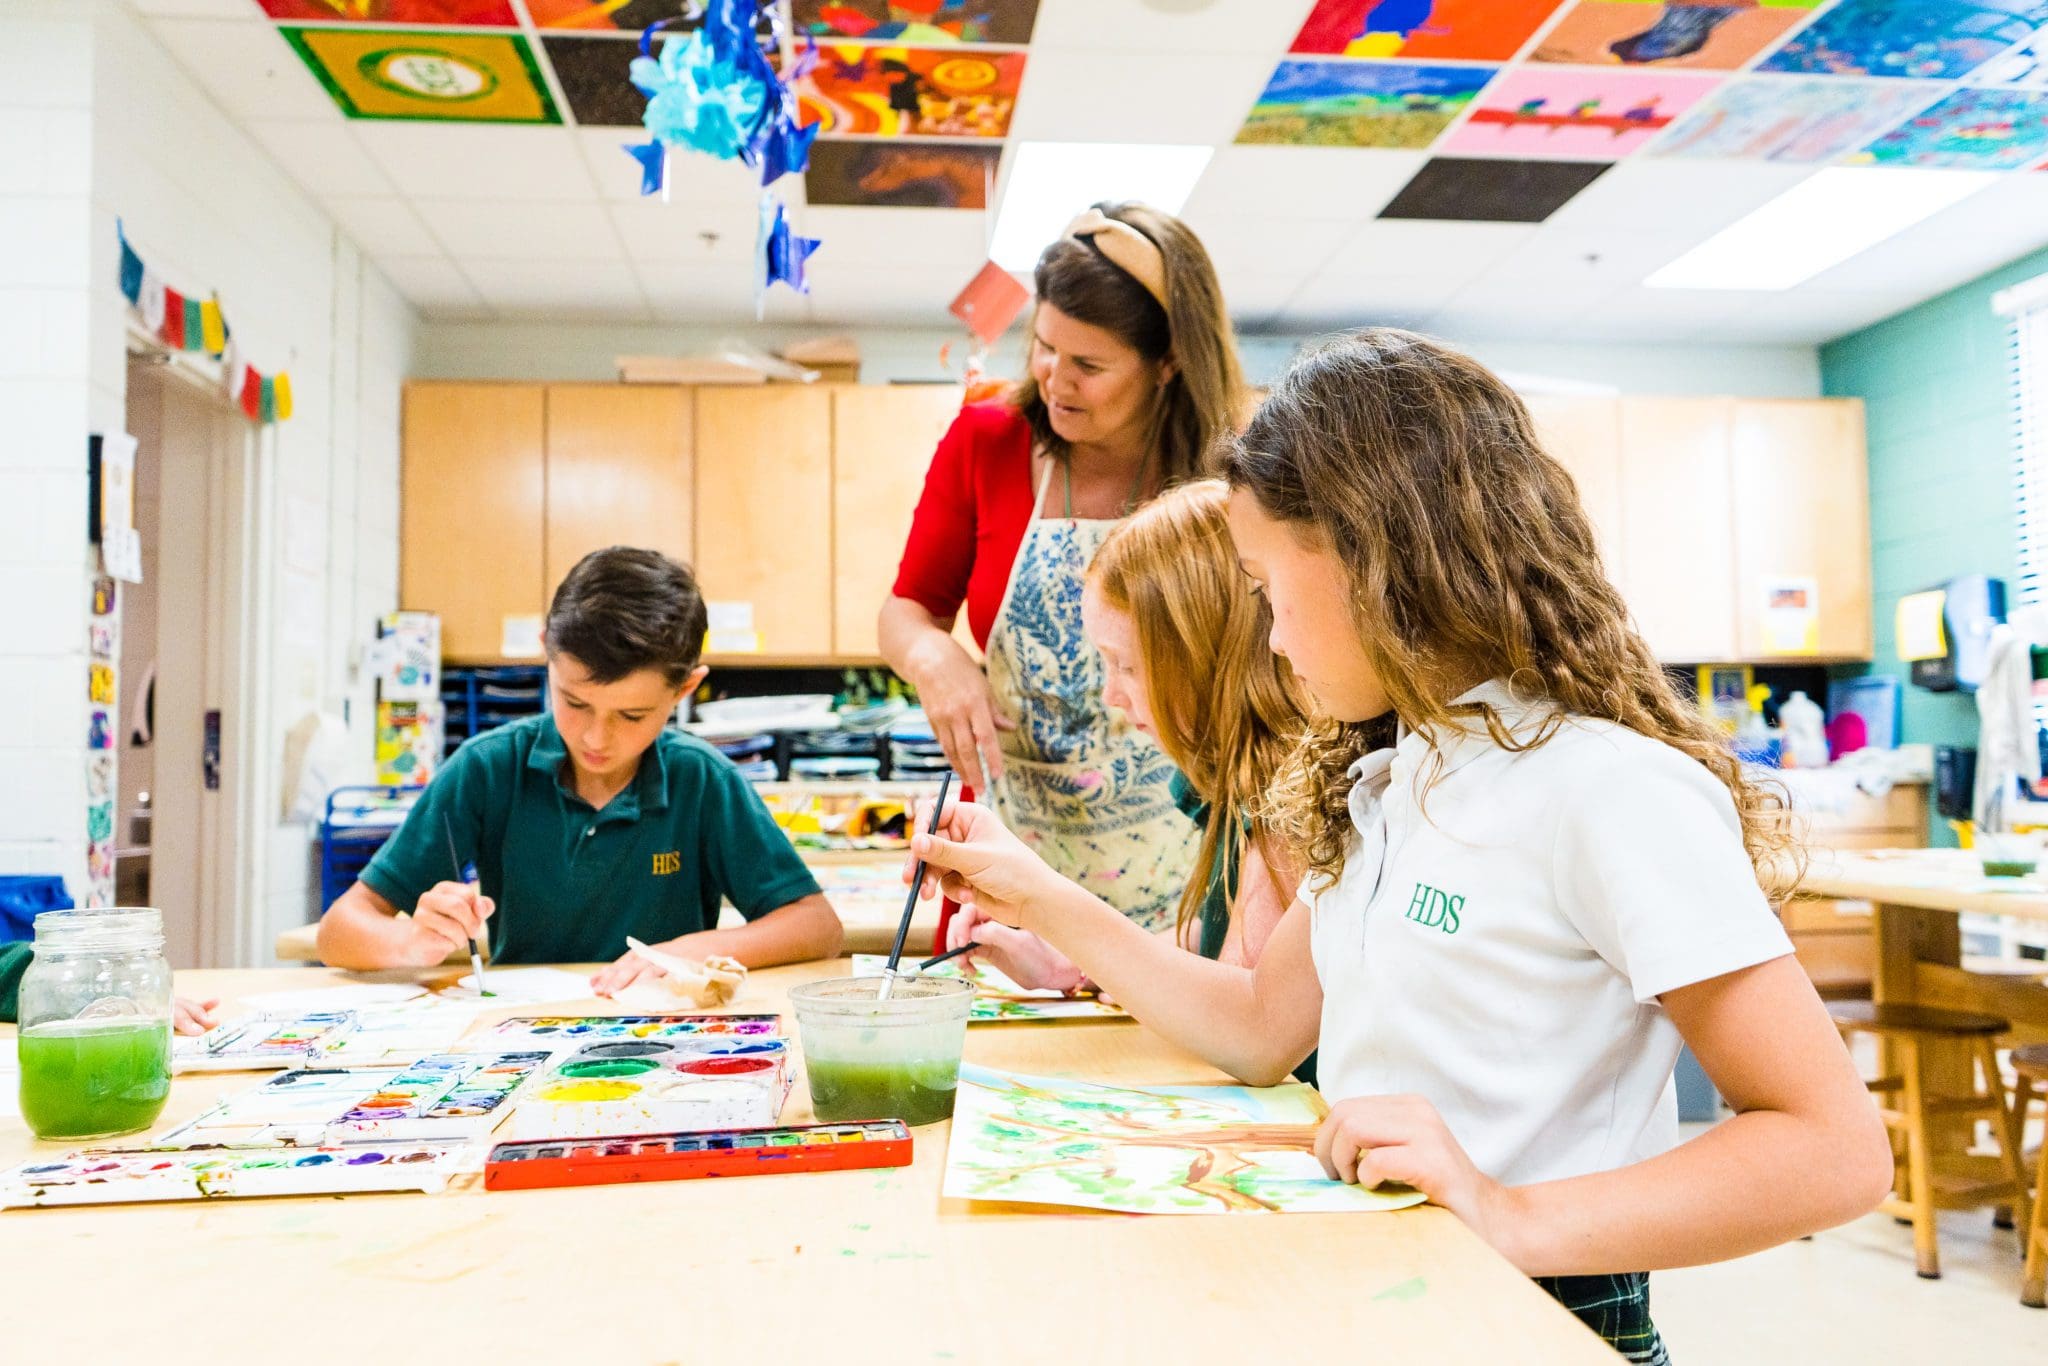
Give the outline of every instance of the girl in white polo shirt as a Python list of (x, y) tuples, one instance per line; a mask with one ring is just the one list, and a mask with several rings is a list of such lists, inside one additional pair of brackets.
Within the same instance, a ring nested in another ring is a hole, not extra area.
[[(1296, 362), (1227, 457), (1231, 532), (1251, 590), (1270, 597), (1272, 641), (1324, 713), (1263, 819), (1294, 841), (1311, 872), (1254, 969), (1204, 961), (1158, 941), (1039, 862), (984, 809), (961, 805), (912, 851), (934, 864), (934, 886), (1052, 942), (1141, 1020), (1251, 1084), (1272, 1084), (1311, 1046), (1321, 1046), (1321, 1087), (1333, 1106), (1316, 1139), (1325, 1167), (1343, 1180), (1408, 1182), (1427, 1192), (1638, 1363), (1668, 1359), (1648, 1315), (1646, 1271), (1744, 1255), (1866, 1213), (1890, 1187), (1892, 1155), (1873, 1106), (1777, 922), (1767, 896), (1786, 890), (1788, 837), (1773, 799), (1746, 780), (1717, 733), (1671, 687), (1601, 568), (1594, 533), (1567, 472), (1540, 450), (1526, 408), (1496, 376), (1464, 355), (1406, 332), (1373, 329), (1341, 339)], [(1736, 1117), (1678, 1146), (1672, 1072), (1681, 1041), (1690, 1045)], [(1392, 714), (1401, 730), (1393, 748), (1370, 749), (1366, 725)]]

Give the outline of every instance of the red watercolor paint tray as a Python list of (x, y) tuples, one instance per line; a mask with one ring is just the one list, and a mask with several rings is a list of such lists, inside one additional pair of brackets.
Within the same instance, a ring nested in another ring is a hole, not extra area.
[(593, 1139), (526, 1140), (495, 1145), (484, 1168), (486, 1190), (530, 1189), (733, 1176), (908, 1166), (912, 1160), (912, 1137), (902, 1121), (878, 1120), (712, 1132), (649, 1134)]

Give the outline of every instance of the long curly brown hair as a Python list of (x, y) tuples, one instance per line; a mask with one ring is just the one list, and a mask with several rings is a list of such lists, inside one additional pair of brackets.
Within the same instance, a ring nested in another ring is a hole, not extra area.
[[(1730, 791), (1759, 884), (1776, 899), (1797, 883), (1799, 856), (1782, 793), (1748, 779), (1719, 731), (1684, 699), (1635, 629), (1624, 601), (1603, 570), (1594, 531), (1569, 472), (1541, 448), (1528, 409), (1507, 385), (1474, 359), (1434, 341), (1402, 330), (1375, 327), (1327, 342), (1297, 360), (1223, 456), (1227, 482), (1250, 493), (1265, 513), (1330, 548), (1349, 573), (1352, 615), (1364, 651), (1399, 720), (1428, 741), (1435, 758), (1425, 783), (1441, 774), (1438, 730), (1482, 723), (1496, 744), (1520, 752), (1548, 742), (1568, 714), (1611, 721), (1673, 746), (1706, 767)], [(1316, 724), (1302, 741), (1287, 779), (1271, 794), (1264, 822), (1298, 848), (1314, 873), (1335, 878), (1350, 834), (1348, 766), (1367, 748), (1386, 739), (1367, 725)], [(1489, 704), (1446, 701), (1480, 680), (1494, 678), (1548, 703), (1538, 725), (1517, 734)]]

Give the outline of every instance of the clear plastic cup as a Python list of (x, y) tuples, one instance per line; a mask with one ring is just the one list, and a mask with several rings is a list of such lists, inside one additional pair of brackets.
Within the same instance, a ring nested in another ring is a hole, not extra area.
[(1980, 857), (1984, 874), (1988, 877), (2027, 877), (2036, 872), (2041, 852), (2041, 842), (2036, 835), (2028, 833), (1980, 832), (1975, 835), (1974, 846)]
[(796, 987), (791, 993), (815, 1116), (821, 1122), (895, 1118), (915, 1127), (952, 1116), (968, 1016), (975, 989), (972, 983), (954, 978), (897, 977), (886, 1001), (879, 990), (889, 979), (880, 975), (830, 979)]

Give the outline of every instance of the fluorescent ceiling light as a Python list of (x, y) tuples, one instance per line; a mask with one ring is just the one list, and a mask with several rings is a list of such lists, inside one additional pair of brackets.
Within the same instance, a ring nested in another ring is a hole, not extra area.
[(1919, 168), (1832, 167), (1806, 179), (1653, 273), (1643, 283), (1654, 288), (1709, 290), (1783, 290), (1791, 288), (1955, 204), (1999, 178), (1996, 172)]
[(994, 231), (990, 257), (1002, 268), (1019, 274), (1031, 271), (1043, 249), (1092, 203), (1107, 200), (1138, 200), (1167, 213), (1178, 214), (1214, 152), (1210, 146), (1027, 142), (1016, 147)]

